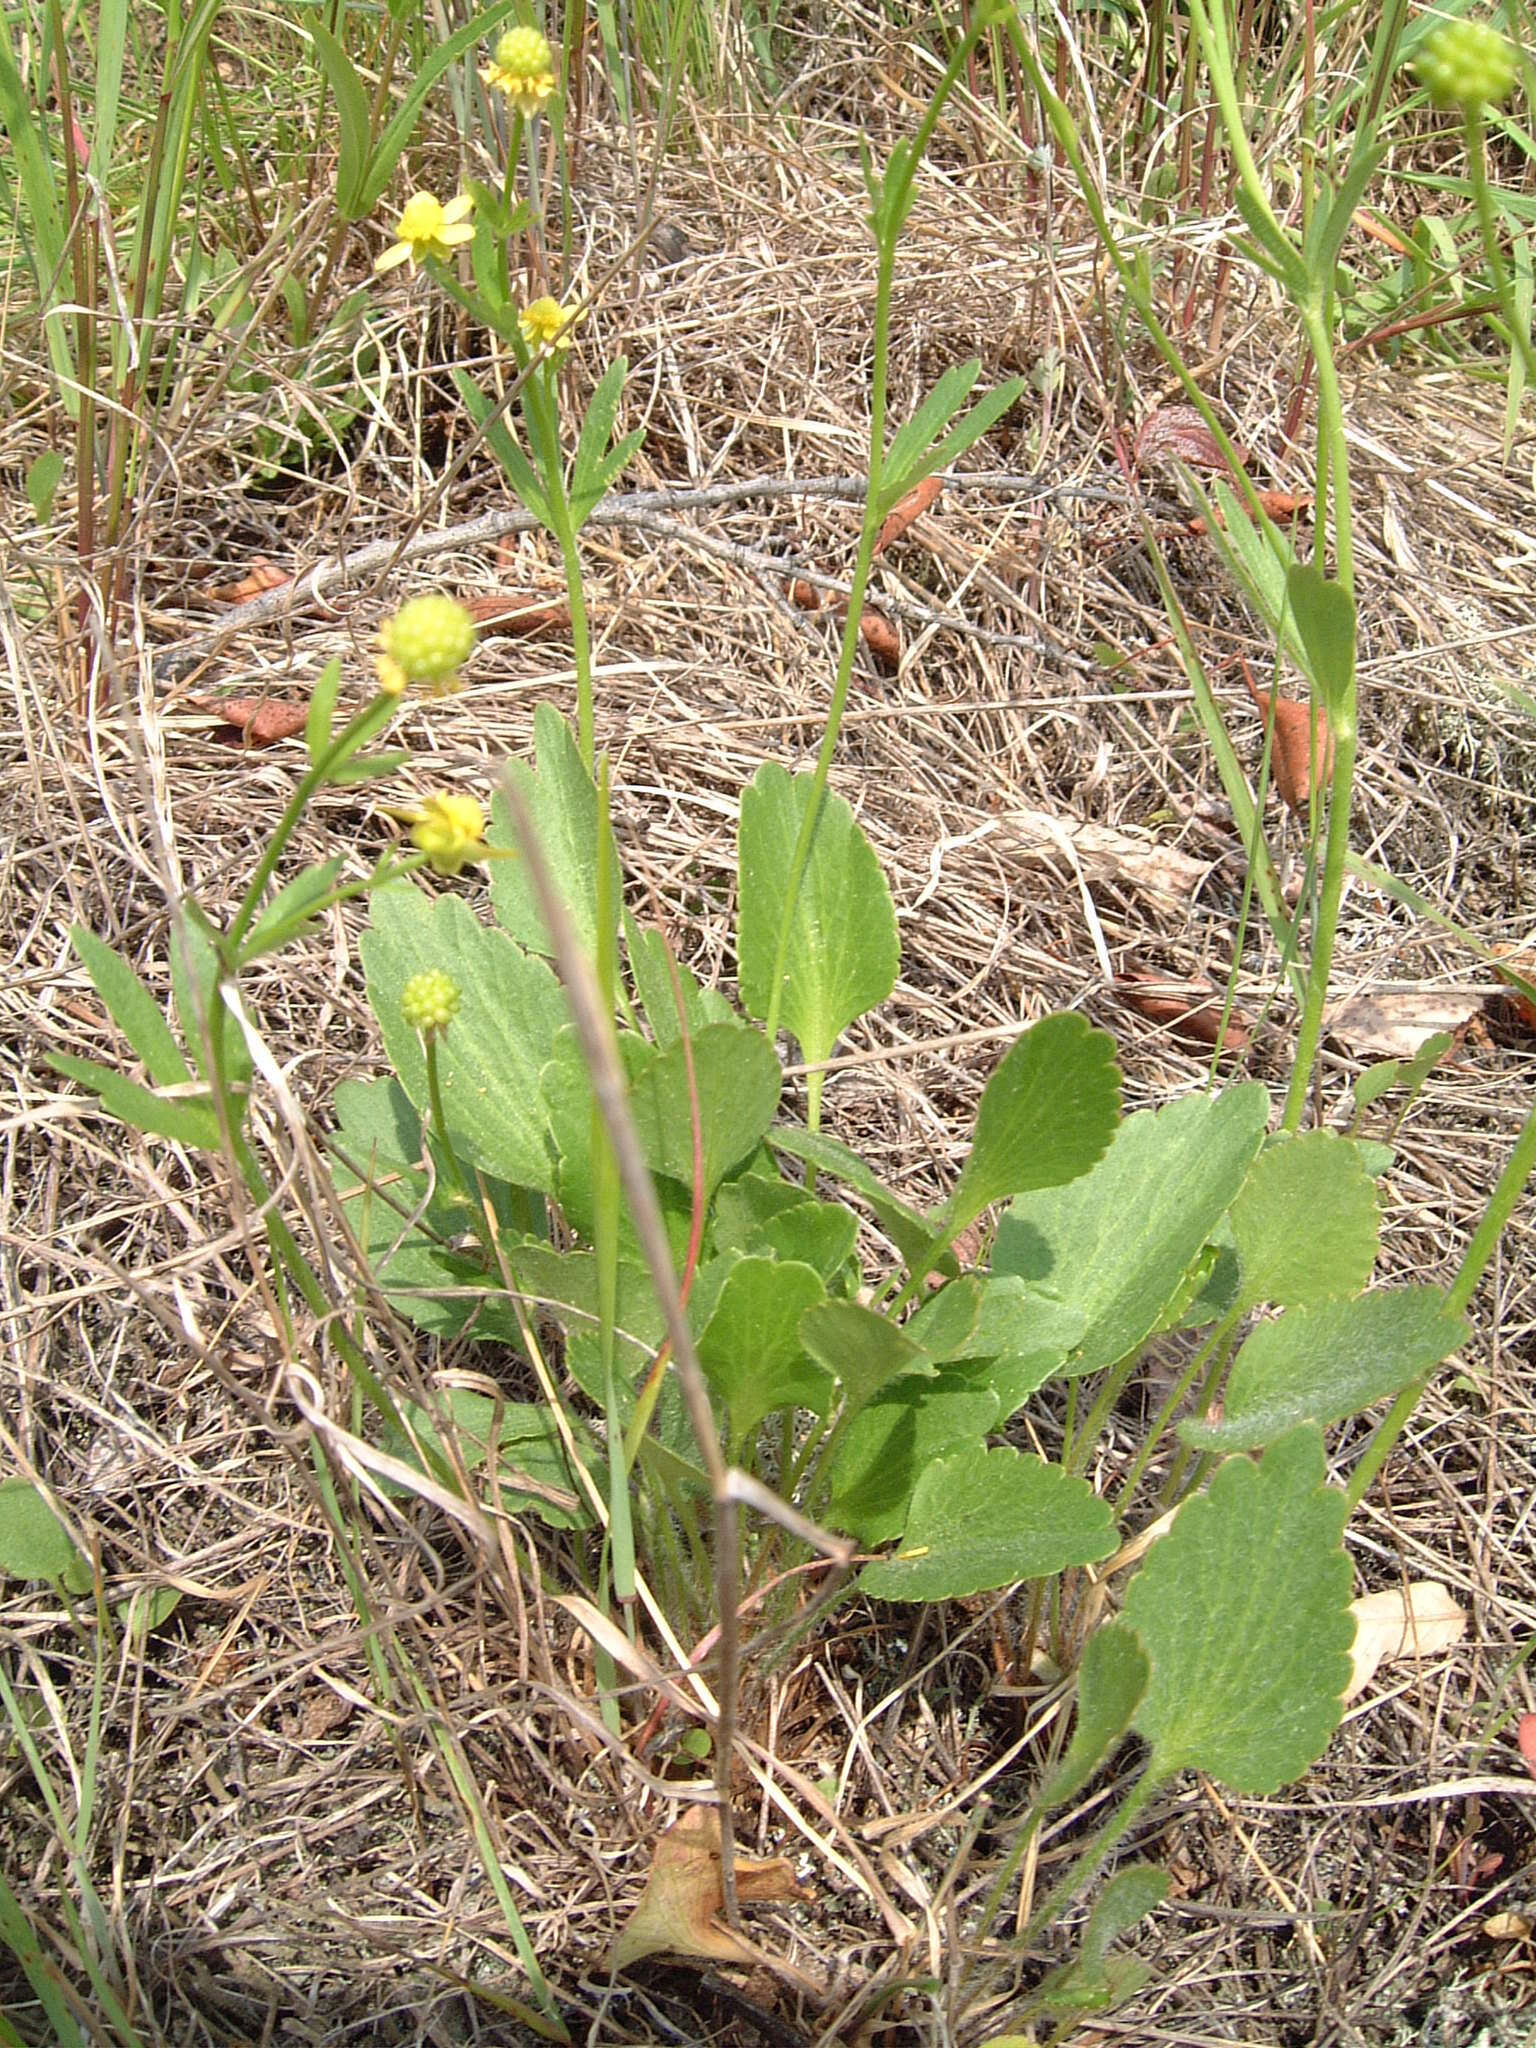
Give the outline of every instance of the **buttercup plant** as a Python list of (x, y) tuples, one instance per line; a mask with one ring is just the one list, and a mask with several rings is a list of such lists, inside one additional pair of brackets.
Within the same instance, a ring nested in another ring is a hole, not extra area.
[[(578, 531), (640, 441), (614, 438), (627, 365), (600, 377), (566, 463), (559, 384), (581, 307), (510, 292), (508, 207), (409, 203), (381, 267), (421, 266), (511, 353), (527, 453), (488, 397), (461, 374), (458, 387), (519, 497), (557, 542), (570, 594), (577, 691), (575, 731), (546, 703), (489, 825), (476, 798), (444, 792), (404, 813), (413, 849), (344, 884), (337, 859), (274, 886), (297, 822), (319, 789), (393, 773), (404, 756), (368, 753), (411, 686), (448, 690), (474, 648), (470, 614), (442, 593), (409, 599), (380, 631), (376, 696), (334, 735), (339, 666), (316, 685), (305, 768), (235, 916), (222, 931), (191, 911), (177, 997), (186, 1055), (127, 963), (82, 932), (78, 952), (145, 1069), (145, 1083), (78, 1060), (56, 1063), (144, 1131), (230, 1153), (268, 1231), (274, 1269), (330, 1334), (351, 1373), (359, 1413), (326, 1441), (387, 1458), (468, 1531), (517, 1513), (566, 1533), (569, 1568), (606, 1629), (597, 1663), (607, 1735), (620, 1746), (652, 1708), (625, 1705), (613, 1646), (663, 1661), (685, 1626), (705, 1640), (719, 1583), (719, 1690), (666, 1695), (709, 1727), (724, 1813), (731, 1805), (736, 1625), (753, 1605), (765, 1619), (746, 1664), (808, 1624), (793, 1591), (823, 1573), (822, 1618), (852, 1591), (891, 1605), (1029, 1588), (1021, 1669), (1042, 1635), (1076, 1702), (1072, 1739), (1023, 1802), (975, 1930), (989, 1936), (1038, 1831), (1138, 1737), (1136, 1774), (1025, 1927), (1030, 1943), (1082, 1895), (1152, 1801), (1185, 1771), (1261, 1796), (1302, 1774), (1338, 1728), (1353, 1628), (1344, 1520), (1425, 1382), (1466, 1338), (1465, 1310), (1527, 1171), (1528, 1133), (1452, 1288), (1376, 1285), (1384, 1160), (1365, 1138), (1305, 1123), (1348, 848), (1356, 708), (1350, 469), (1330, 326), (1332, 269), (1371, 136), (1299, 238), (1273, 208), (1247, 146), (1221, 20), (1189, 0), (1238, 166), (1253, 260), (1292, 292), (1319, 378), (1319, 488), (1335, 556), (1304, 563), (1238, 484), (1217, 486), (1210, 531), (1236, 581), (1305, 676), (1337, 751), (1333, 795), (1312, 833), (1316, 878), (1294, 1075), (1281, 1103), (1251, 1080), (1124, 1116), (1113, 1042), (1076, 1013), (1024, 1025), (987, 1080), (960, 1168), (941, 1203), (917, 1209), (822, 1124), (825, 1069), (843, 1032), (892, 996), (901, 960), (895, 906), (873, 846), (830, 777), (880, 525), (903, 496), (976, 443), (1020, 396), (1015, 379), (962, 415), (980, 365), (949, 370), (901, 428), (887, 421), (892, 282), (923, 152), (980, 36), (1007, 29), (1134, 306), (1181, 375), (1146, 276), (1118, 245), (1067, 112), (1012, 12), (979, 7), (913, 138), (866, 172), (876, 269), (869, 482), (823, 739), (810, 774), (765, 762), (742, 794), (737, 845), (736, 1002), (696, 981), (626, 899), (596, 721)], [(337, 1200), (361, 1259), (356, 1300), (335, 1315), (242, 1131), (254, 1067), (238, 1022), (238, 974), (339, 901), (370, 896), (359, 955), (392, 1076), (339, 1089), (331, 1141)], [(380, 1303), (429, 1338), (496, 1345), (528, 1398), (411, 1404), (354, 1334), (354, 1315)], [(1133, 1864), (1102, 1888), (1079, 1950), (1014, 2009), (1073, 2016), (1114, 2005), (1137, 1981), (1109, 1947), (1163, 1896), (1162, 1875)], [(1119, 1402), (1150, 1359), (1172, 1356), (1175, 1381), (1113, 1489), (1090, 1483)], [(524, 28), (501, 37), (486, 79), (524, 118), (557, 90), (548, 43)], [(1256, 814), (1186, 636), (1180, 642), (1244, 831)], [(452, 877), (492, 854), (489, 918), (413, 876)], [(652, 1177), (654, 1205), (621, 1203), (618, 1132)], [(807, 1073), (803, 1118), (786, 1107), (779, 1034), (792, 1035)], [(1145, 1484), (1155, 1471), (1170, 1524), (1144, 1556)], [(745, 1503), (746, 1592), (704, 1516), (734, 1536)], [(1289, 959), (1298, 939), (1276, 889), (1259, 889)], [(1342, 1424), (1348, 1479), (1333, 1484), (1323, 1432)], [(1486, 95), (1491, 73), (1461, 56), (1442, 71)], [(524, 1939), (518, 1950), (548, 2017), (548, 1990)], [(1361, 1451), (1362, 1418), (1391, 1402), (1389, 1419)], [(444, 266), (470, 247), (472, 288)], [(1033, 1450), (1012, 1440), (1036, 1400)]]

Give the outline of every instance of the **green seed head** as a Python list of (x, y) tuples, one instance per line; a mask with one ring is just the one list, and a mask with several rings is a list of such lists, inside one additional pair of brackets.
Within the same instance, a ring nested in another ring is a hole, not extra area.
[(381, 683), (396, 695), (410, 683), (423, 683), (440, 692), (450, 686), (474, 648), (476, 629), (472, 615), (462, 604), (444, 594), (430, 593), (409, 600), (381, 627), (378, 665)]
[(527, 79), (539, 78), (552, 71), (554, 64), (552, 48), (547, 39), (535, 27), (517, 26), (507, 31), (498, 39), (494, 53), (494, 61), (499, 68), (512, 76)]
[(1416, 73), (1434, 105), (1443, 111), (1458, 108), (1467, 111), (1501, 103), (1513, 91), (1518, 75), (1516, 53), (1507, 39), (1488, 23), (1468, 20), (1447, 21), (1425, 38), (1415, 62)]
[(446, 1029), (459, 1009), (461, 998), (459, 987), (445, 971), (431, 968), (409, 977), (402, 991), (401, 1008), (404, 1019), (409, 1027), (428, 1037), (441, 1033)]

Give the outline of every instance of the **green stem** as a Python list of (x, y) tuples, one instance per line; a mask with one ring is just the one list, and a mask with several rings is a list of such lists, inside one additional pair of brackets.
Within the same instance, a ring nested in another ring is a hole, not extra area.
[(1237, 1320), (1230, 1316), (1218, 1324), (1205, 1344), (1196, 1351), (1168, 1395), (1126, 1475), (1115, 1504), (1116, 1521), (1123, 1521), (1144, 1475), (1173, 1418), (1201, 1371), (1229, 1338)]
[[(1448, 1310), (1458, 1315), (1465, 1312), (1536, 1165), (1536, 1106), (1534, 1102), (1446, 1297)], [(1358, 1505), (1405, 1428), (1432, 1375), (1426, 1375), (1402, 1390), (1385, 1418), (1378, 1425), (1351, 1476), (1346, 1492), (1351, 1512)]]
[(559, 524), (556, 531), (566, 582), (570, 615), (577, 694), (578, 750), (589, 773), (593, 772), (595, 753), (594, 699), (589, 620), (585, 600), (582, 568), (576, 534), (562, 490), (557, 499), (552, 495), (551, 511), (558, 509)]
[[(618, 1163), (602, 1112), (594, 1097), (592, 1117), (594, 1245), (597, 1273), (600, 1348), (609, 1462), (609, 1533), (614, 1591), (619, 1601), (627, 1606), (636, 1598), (636, 1559), (629, 1487), (629, 1462), (619, 1410), (615, 1355), (621, 1195)], [(611, 858), (609, 761), (605, 753), (598, 770), (595, 862), (596, 972), (602, 1013), (611, 1028), (617, 982), (618, 891)]]
[(434, 1131), (443, 1150), (451, 1178), (460, 1194), (469, 1198), (469, 1183), (450, 1136), (440, 1088), (437, 1035), (434, 1030), (422, 1034), (428, 1088), (429, 1106)]
[(1499, 243), (1499, 226), (1487, 173), (1485, 142), (1481, 109), (1473, 108), (1466, 112), (1466, 134), (1470, 173), (1480, 230), (1501, 316), (1508, 333), (1510, 345), (1520, 354), (1528, 380), (1536, 382), (1536, 350), (1521, 321)]
[(1165, 1781), (1150, 1766), (1133, 1786), (1116, 1811), (1059, 1882), (1036, 1907), (1017, 1945), (1024, 1952), (1082, 1892), (1113, 1850), (1139, 1818)]
[[(847, 701), (860, 634), (860, 622), (882, 516), (878, 496), (882, 469), (881, 438), (872, 439), (868, 490), (833, 691), (807, 803), (793, 853), (781, 918), (764, 1030), (771, 1044), (776, 1037), (786, 981), (795, 910), (803, 881)], [(882, 294), (877, 302), (875, 395), (872, 404), (884, 421), (884, 367), (888, 344), (890, 266), (881, 250)], [(808, 1092), (808, 1112), (819, 1112), (821, 1075), (810, 1077), (818, 1085)]]
[(262, 899), (284, 851), (309, 802), (326, 781), (338, 761), (353, 752), (385, 724), (396, 708), (396, 698), (380, 693), (356, 714), (319, 760), (303, 773), (262, 853), (226, 938), (231, 962), (260, 908)]
[[(931, 98), (915, 138), (893, 151), (883, 181), (871, 187), (871, 227), (878, 245), (870, 415), (870, 457), (864, 512), (833, 692), (807, 804), (794, 848), (781, 918), (765, 1024), (767, 1039), (775, 1040), (782, 1008), (793, 921), (848, 697), (860, 633), (860, 623), (880, 525), (887, 508), (883, 502), (885, 463), (891, 306), (897, 245), (911, 206), (913, 182), (944, 105), (990, 20), (987, 9), (978, 8)], [(820, 1086), (808, 1088), (808, 1112), (819, 1118)]]
[[(1321, 1040), (1323, 1017), (1347, 866), (1358, 727), (1356, 681), (1352, 664), (1348, 677), (1337, 679), (1338, 697), (1328, 703), (1328, 723), (1335, 747), (1323, 872), (1295, 1056), (1281, 1126), (1293, 1134), (1300, 1126)], [(1301, 309), (1318, 379), (1319, 478), (1326, 463), (1331, 481), (1337, 580), (1352, 599), (1354, 583), (1350, 478), (1341, 393), (1324, 302), (1320, 299)]]
[[(1069, 1472), (1080, 1473), (1085, 1466), (1107, 1418), (1129, 1381), (1140, 1355), (1137, 1349), (1124, 1357), (1109, 1370), (1091, 1408), (1074, 1435), (1069, 1455), (1064, 1457), (1064, 1465)], [(1071, 1383), (1075, 1390), (1076, 1380)]]

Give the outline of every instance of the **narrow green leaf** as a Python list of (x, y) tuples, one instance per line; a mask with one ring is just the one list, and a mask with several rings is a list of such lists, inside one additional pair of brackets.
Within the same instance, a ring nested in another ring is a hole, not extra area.
[(191, 1080), (190, 1070), (170, 1031), (159, 1004), (125, 960), (83, 925), (71, 927), (70, 941), (107, 1009), (144, 1066), (151, 1082), (157, 1087), (172, 1087)]
[(895, 503), (904, 492), (896, 483), (917, 471), (923, 457), (946, 428), (981, 374), (979, 359), (951, 366), (944, 372), (914, 415), (899, 429), (887, 449), (883, 471), (890, 484), (891, 502)]
[[(707, 1200), (726, 1173), (750, 1154), (770, 1125), (784, 1084), (777, 1057), (760, 1032), (739, 1022), (706, 1026), (691, 1042), (693, 1086), (696, 1090), (703, 1147), (704, 1191)], [(632, 1082), (631, 1109), (649, 1167), (687, 1186), (693, 1179), (693, 1147), (689, 1068), (685, 1047), (679, 1041), (657, 1055)]]
[(219, 1126), (210, 1100), (202, 1095), (173, 1101), (127, 1079), (116, 1071), (90, 1060), (50, 1053), (48, 1062), (55, 1070), (95, 1093), (108, 1113), (131, 1128), (195, 1148), (217, 1150), (220, 1144)]
[(1015, 405), (1027, 387), (1025, 378), (1014, 378), (997, 387), (980, 400), (927, 454), (914, 471), (909, 473), (902, 496), (926, 476), (951, 467), (959, 457), (973, 446)]
[[(598, 935), (596, 883), (597, 878), (598, 794), (567, 724), (552, 704), (541, 702), (534, 713), (535, 766), (517, 760), (506, 770), (528, 808), (536, 839), (557, 892), (573, 922), (583, 952), (594, 958)], [(553, 951), (525, 865), (518, 856), (493, 861), (490, 893), (493, 913), (504, 931), (530, 951), (552, 957)], [(518, 841), (505, 798), (498, 792), (493, 798), (488, 843), (517, 856)], [(610, 859), (617, 859), (609, 832)]]
[(1349, 1677), (1354, 1621), (1350, 1611), (1351, 1572), (1341, 1541), (1347, 1506), (1342, 1492), (1327, 1486), (1321, 1432), (1306, 1425), (1275, 1442), (1259, 1465), (1237, 1456), (1220, 1465), (1207, 1492), (1183, 1504), (1169, 1532), (1154, 1544), (1127, 1592), (1123, 1614), (1151, 1658), (1151, 1678), (1134, 1724), (1153, 1747), (1150, 1768), (1160, 1780), (1184, 1769), (1204, 1771), (1238, 1793), (1263, 1796), (1296, 1779), (1322, 1754), (1341, 1717), (1340, 1697)]
[(943, 1214), (947, 1229), (955, 1235), (992, 1203), (1018, 1193), (1068, 1182), (1088, 1170), (1109, 1146), (1119, 1116), (1120, 1079), (1111, 1038), (1074, 1013), (1051, 1016), (1028, 1028), (1005, 1056), (987, 1084), (978, 1111), (971, 1153)]
[(1341, 583), (1327, 579), (1312, 563), (1295, 563), (1287, 571), (1287, 592), (1299, 635), (1308, 657), (1307, 673), (1320, 690), (1328, 709), (1330, 725), (1337, 731), (1353, 687), (1356, 657), (1356, 612), (1353, 598)]
[(1069, 1370), (1081, 1374), (1105, 1368), (1128, 1356), (1151, 1334), (1247, 1175), (1262, 1140), (1270, 1108), (1267, 1092), (1259, 1083), (1245, 1083), (1213, 1096), (1196, 1093), (1155, 1112), (1140, 1112), (1120, 1124), (1106, 1153), (1090, 1171), (1063, 1185), (1021, 1194), (1000, 1220), (992, 1255), (993, 1272), (1014, 1275), (1082, 1311), (1087, 1329)]
[(859, 1581), (865, 1592), (884, 1600), (929, 1601), (962, 1597), (1053, 1574), (1071, 1565), (1093, 1562), (1109, 1555), (1118, 1543), (1113, 1515), (1087, 1484), (1054, 1465), (1006, 1447), (969, 1446), (928, 1466), (914, 1493), (899, 1552), (866, 1567)]
[(645, 429), (637, 428), (615, 445), (597, 466), (586, 487), (579, 493), (573, 489), (568, 500), (576, 527), (584, 525), (597, 505), (607, 493), (612, 483), (630, 463), (645, 441)]
[(34, 459), (27, 469), (25, 487), (34, 518), (40, 527), (47, 524), (52, 512), (55, 496), (65, 468), (65, 456), (58, 449), (46, 449)]
[(325, 665), (313, 688), (305, 729), (306, 750), (311, 767), (318, 767), (330, 744), (333, 721), (341, 683), (341, 665), (338, 658), (334, 658)]
[(611, 363), (593, 393), (584, 419), (572, 468), (568, 497), (573, 521), (578, 528), (584, 524), (612, 481), (644, 441), (644, 430), (635, 430), (613, 449), (609, 446), (628, 368), (627, 359), (620, 357)]
[(1232, 1207), (1230, 1222), (1242, 1274), (1238, 1305), (1245, 1310), (1264, 1303), (1288, 1307), (1359, 1293), (1369, 1282), (1378, 1250), (1380, 1211), (1378, 1193), (1353, 1141), (1329, 1131), (1316, 1130), (1299, 1135), (1277, 1137), (1259, 1156)]
[[(890, 891), (873, 850), (845, 801), (830, 792), (823, 797), (791, 927), (781, 1018), (812, 1065), (828, 1059), (846, 1025), (890, 996), (899, 966), (899, 941)], [(763, 764), (742, 796), (739, 841), (739, 980), (742, 1004), (753, 1017), (765, 1019), (771, 1006), (781, 915), (789, 888), (794, 850), (814, 785), (810, 774), (793, 777), (772, 762)]]
[(473, 420), (483, 430), (486, 440), (516, 495), (533, 518), (547, 529), (553, 523), (548, 496), (533, 466), (515, 439), (503, 415), (466, 372), (456, 369), (453, 373), (455, 386)]
[(855, 1301), (827, 1300), (805, 1312), (798, 1330), (807, 1353), (836, 1378), (843, 1390), (845, 1406), (850, 1415), (857, 1412), (887, 1384), (907, 1374), (933, 1375), (934, 1362), (887, 1318)]
[(337, 856), (307, 868), (276, 892), (255, 922), (241, 948), (242, 960), (255, 957), (268, 950), (267, 940), (287, 927), (292, 927), (291, 936), (307, 923), (313, 911), (336, 888), (346, 856)]
[(826, 1295), (821, 1277), (807, 1265), (746, 1256), (730, 1269), (713, 1313), (698, 1342), (698, 1358), (712, 1388), (728, 1407), (733, 1453), (748, 1445), (764, 1418), (782, 1408), (804, 1408), (824, 1417), (832, 1403), (832, 1377), (808, 1358), (798, 1330), (802, 1315)]
[(369, 95), (347, 51), (318, 20), (310, 20), (309, 32), (335, 100), (340, 131), (335, 201), (338, 214), (346, 221), (357, 220), (368, 209), (362, 202), (372, 142)]
[(408, 750), (393, 750), (386, 753), (369, 755), (353, 754), (330, 770), (327, 779), (334, 786), (352, 786), (394, 775), (411, 760)]
[[(173, 996), (182, 1035), (191, 1050), (196, 1071), (205, 1080), (209, 1078), (206, 1032), (213, 1028), (223, 1007), (220, 992), (222, 969), (212, 926), (196, 904), (183, 900), (179, 922), (172, 930), (169, 947)], [(252, 1078), (252, 1060), (244, 1035), (232, 1018), (223, 1028), (224, 1078), (227, 1087), (237, 1091), (246, 1087)]]
[(1089, 1639), (1078, 1670), (1076, 1724), (1067, 1752), (1039, 1792), (1039, 1805), (1047, 1809), (1065, 1804), (1078, 1797), (1129, 1730), (1150, 1680), (1150, 1662), (1136, 1635), (1122, 1624), (1100, 1626)]
[(407, 1094), (423, 1117), (429, 1113), (425, 1060), (419, 1035), (405, 1023), (399, 1003), (409, 977), (428, 968), (445, 970), (461, 990), (461, 1007), (438, 1047), (441, 1092), (450, 1135), (458, 1158), (517, 1185), (553, 1193), (553, 1159), (539, 1085), (540, 1071), (565, 1020), (565, 1001), (552, 972), (501, 933), (484, 928), (456, 895), (432, 900), (412, 885), (395, 884), (372, 894), (370, 923), (359, 943), (368, 992), (392, 1064)]
[(128, 0), (102, 0), (95, 28), (95, 70), (92, 109), (93, 121), (88, 169), (91, 177), (104, 187), (108, 182), (115, 146), (125, 57), (130, 35), (130, 12)]
[(1335, 270), (1343, 242), (1350, 229), (1354, 213), (1363, 202), (1386, 152), (1380, 145), (1356, 150), (1341, 185), (1316, 207), (1301, 255), (1317, 290), (1325, 293), (1333, 288)]
[(1428, 1286), (1387, 1289), (1291, 1309), (1256, 1328), (1238, 1353), (1226, 1388), (1220, 1421), (1188, 1420), (1179, 1425), (1182, 1439), (1205, 1448), (1245, 1449), (1267, 1444), (1305, 1420), (1327, 1426), (1393, 1395), (1443, 1361), (1467, 1339), (1464, 1319), (1447, 1311), (1442, 1290)]

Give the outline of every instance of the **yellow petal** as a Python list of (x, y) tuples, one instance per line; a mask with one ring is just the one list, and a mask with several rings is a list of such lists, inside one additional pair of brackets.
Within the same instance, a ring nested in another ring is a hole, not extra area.
[(410, 245), (402, 241), (394, 244), (379, 256), (374, 262), (374, 270), (380, 273), (389, 271), (407, 260), (411, 253)]
[(447, 247), (459, 246), (474, 241), (475, 229), (469, 224), (447, 225), (440, 231), (436, 239), (440, 245)]
[(473, 212), (474, 198), (471, 193), (461, 193), (453, 198), (443, 209), (443, 220), (450, 224), (464, 220)]

